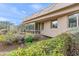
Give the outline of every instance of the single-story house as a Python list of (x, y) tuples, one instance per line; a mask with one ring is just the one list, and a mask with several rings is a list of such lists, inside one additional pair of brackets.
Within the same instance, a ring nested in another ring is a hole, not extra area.
[[(47, 36), (52, 37), (56, 36), (62, 33), (72, 29), (74, 28), (78, 28), (79, 26), (79, 3), (54, 3), (50, 4), (47, 8), (45, 8), (42, 10), (36, 13), (29, 17), (24, 19), (23, 24), (27, 25), (26, 26), (26, 31), (29, 32), (36, 34), (34, 33), (36, 33)], [(74, 31), (76, 31), (75, 29)]]

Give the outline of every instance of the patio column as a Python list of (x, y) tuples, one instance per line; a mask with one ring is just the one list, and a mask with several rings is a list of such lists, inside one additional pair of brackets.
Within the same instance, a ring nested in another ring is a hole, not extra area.
[(77, 27), (79, 27), (79, 17), (77, 15)]

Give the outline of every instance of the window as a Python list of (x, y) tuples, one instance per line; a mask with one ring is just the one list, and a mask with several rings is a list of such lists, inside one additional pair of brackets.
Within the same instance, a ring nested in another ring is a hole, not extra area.
[(52, 28), (58, 28), (58, 22), (59, 21), (55, 20), (53, 22), (52, 20), (51, 27)]
[(69, 26), (70, 28), (75, 27), (77, 27), (78, 18), (78, 14), (74, 14), (74, 15), (69, 16)]
[(34, 24), (29, 24), (26, 26), (26, 30), (34, 30)]
[(29, 30), (34, 30), (34, 25), (32, 24), (30, 25), (29, 26)]

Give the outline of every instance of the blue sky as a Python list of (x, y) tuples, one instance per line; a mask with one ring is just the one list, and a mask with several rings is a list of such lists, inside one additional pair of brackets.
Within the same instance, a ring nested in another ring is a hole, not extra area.
[(0, 3), (0, 21), (9, 21), (16, 24), (20, 24), (23, 20), (24, 18), (30, 16), (34, 13), (42, 9), (43, 8), (47, 7), (49, 4), (47, 3), (3, 3), (5, 4)]

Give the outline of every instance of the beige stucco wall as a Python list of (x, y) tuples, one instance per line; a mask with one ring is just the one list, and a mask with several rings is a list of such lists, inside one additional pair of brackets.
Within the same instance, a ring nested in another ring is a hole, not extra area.
[(44, 35), (52, 37), (56, 36), (62, 33), (63, 32), (67, 31), (68, 27), (68, 16), (66, 14), (65, 16), (59, 17), (58, 20), (58, 28), (51, 28), (51, 21), (50, 20), (45, 22), (44, 23), (44, 30), (41, 31), (41, 34)]

